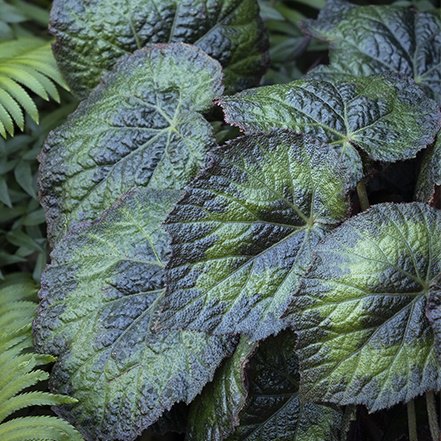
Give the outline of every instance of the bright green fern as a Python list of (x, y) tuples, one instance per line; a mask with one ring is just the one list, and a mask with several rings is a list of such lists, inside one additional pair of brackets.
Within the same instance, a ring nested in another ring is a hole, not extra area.
[(7, 134), (13, 136), (15, 124), (23, 131), (24, 125), (24, 117), (23, 110), (28, 113), (33, 120), (38, 123), (39, 117), (37, 107), (27, 90), (46, 100), (53, 99), (59, 103), (60, 97), (56, 85), (68, 89), (57, 67), (49, 42), (35, 37), (19, 37), (18, 39), (0, 42), (0, 134), (6, 138)]
[(0, 436), (0, 440), (5, 441), (79, 441), (83, 439), (78, 432), (65, 421), (53, 416), (25, 416), (14, 418), (9, 418), (16, 412), (32, 406), (69, 404), (75, 402), (71, 397), (56, 395), (41, 391), (28, 389), (41, 381), (47, 380), (48, 373), (36, 367), (55, 361), (52, 356), (34, 353), (32, 349), (32, 337), (31, 324), (36, 309), (35, 296), (36, 290), (33, 281), (24, 274), (15, 274), (7, 277), (0, 287)]

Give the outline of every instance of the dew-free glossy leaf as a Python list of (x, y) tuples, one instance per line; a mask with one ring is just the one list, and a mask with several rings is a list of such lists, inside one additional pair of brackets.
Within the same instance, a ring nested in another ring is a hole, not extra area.
[(167, 220), (172, 239), (172, 254), (167, 271), (167, 292), (162, 305), (161, 326), (183, 329), (203, 330), (220, 334), (244, 333), (257, 340), (281, 330), (285, 325), (280, 319), (303, 270), (309, 262), (311, 249), (327, 232), (345, 219), (348, 213), (349, 205), (346, 193), (349, 186), (349, 174), (340, 166), (338, 156), (333, 149), (307, 136), (303, 137), (287, 130), (266, 134), (240, 138), (210, 153), (205, 170), (187, 187), (186, 192)]
[(330, 41), (330, 67), (320, 67), (312, 73), (326, 79), (331, 76), (342, 77), (349, 75), (365, 76), (387, 72), (392, 72), (413, 78), (432, 98), (441, 104), (441, 20), (439, 15), (428, 12), (419, 12), (414, 9), (395, 6), (368, 6), (356, 7), (345, 1), (339, 0), (328, 0), (326, 7), (322, 10), (317, 20), (307, 22), (307, 31), (316, 37)]
[(63, 233), (73, 222), (93, 219), (122, 195), (133, 187), (168, 188), (178, 189), (183, 187), (197, 172), (207, 149), (215, 143), (210, 125), (199, 113), (209, 108), (214, 97), (223, 92), (221, 66), (198, 48), (180, 44), (151, 46), (123, 59), (69, 118), (67, 122), (50, 134), (41, 157), (40, 181), (42, 197), (41, 201), (46, 210), (49, 236), (53, 238)]
[(152, 43), (167, 43), (182, 42), (196, 45), (221, 63), (224, 68), (227, 87), (231, 91), (250, 87), (258, 83), (266, 67), (268, 43), (256, 0), (55, 0), (52, 8), (50, 29), (56, 38), (54, 50), (57, 61), (72, 89), (84, 98), (97, 83), (103, 73), (112, 69), (117, 59), (126, 54)]
[(168, 236), (161, 225), (167, 213), (176, 201), (177, 194), (159, 190), (139, 189), (135, 193), (131, 193), (110, 209), (96, 222), (73, 230), (60, 241), (52, 254), (52, 263), (43, 275), (40, 308), (33, 326), (38, 350), (59, 356), (51, 376), (51, 388), (55, 391), (67, 393), (78, 399), (78, 404), (67, 408), (59, 408), (58, 412), (71, 420), (89, 440), (132, 440), (145, 428), (156, 422), (163, 412), (179, 401), (190, 402), (212, 378), (216, 367), (232, 349), (231, 339), (184, 331), (151, 332), (150, 323), (164, 287), (164, 266), (168, 253)]
[(299, 380), (298, 359), (295, 350), (295, 338), (293, 333), (285, 332), (260, 344), (259, 348), (243, 339), (232, 358), (218, 371), (213, 382), (209, 384), (191, 406), (188, 436), (189, 441), (217, 441), (221, 440), (238, 441), (340, 441), (342, 412), (333, 407), (305, 402), (301, 404), (301, 398), (298, 393)]
[(296, 329), (300, 334), (301, 391), (308, 398), (343, 404), (365, 404), (371, 412), (389, 407), (399, 402), (408, 401), (429, 390), (441, 390), (441, 366), (435, 356), (434, 335), (426, 315), (427, 298), (432, 294), (434, 280), (439, 280), (441, 269), (441, 212), (421, 203), (404, 204), (380, 204), (347, 221), (331, 233), (316, 248), (316, 258), (293, 302), (292, 315)]
[(359, 151), (365, 152), (371, 159), (391, 162), (415, 157), (416, 153), (432, 142), (440, 126), (441, 114), (435, 102), (427, 98), (421, 89), (407, 81), (386, 77), (354, 78), (322, 80), (307, 79), (295, 81), (287, 84), (274, 85), (245, 91), (230, 97), (224, 97), (218, 101), (225, 113), (226, 122), (237, 126), (247, 134), (281, 128), (285, 128), (314, 135), (335, 147), (343, 157), (347, 157), (356, 182), (362, 177), (362, 166)]
[(416, 188), (416, 199), (423, 202), (430, 202), (436, 205), (441, 203), (441, 196), (440, 192), (441, 182), (441, 134), (439, 134), (436, 143), (429, 149), (425, 153), (422, 162)]

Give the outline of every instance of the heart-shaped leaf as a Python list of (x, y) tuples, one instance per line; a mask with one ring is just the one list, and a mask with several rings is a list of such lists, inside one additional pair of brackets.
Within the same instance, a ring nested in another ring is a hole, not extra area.
[[(112, 69), (118, 59), (122, 56), (144, 47), (149, 44), (182, 42), (196, 45), (221, 63), (224, 68), (227, 87), (230, 91), (244, 89), (258, 84), (268, 62), (268, 43), (266, 33), (260, 16), (257, 0), (76, 0), (55, 0), (52, 7), (50, 30), (56, 38), (54, 52), (58, 63), (72, 89), (81, 97), (85, 97), (98, 83), (103, 73)], [(195, 67), (193, 74), (199, 72)]]
[(59, 356), (51, 376), (51, 389), (68, 394), (78, 399), (78, 403), (71, 407), (58, 409), (59, 413), (77, 425), (88, 440), (132, 440), (144, 429), (157, 421), (163, 412), (179, 401), (190, 402), (212, 378), (216, 367), (233, 349), (233, 340), (194, 332), (168, 331), (153, 334), (150, 330), (150, 323), (164, 288), (164, 266), (168, 253), (168, 237), (161, 224), (178, 197), (177, 193), (157, 190), (140, 189), (124, 198), (108, 211), (96, 222), (73, 230), (59, 242), (52, 255), (52, 263), (43, 275), (40, 306), (34, 326), (37, 349)]
[(199, 113), (209, 108), (214, 97), (223, 92), (221, 66), (198, 48), (182, 44), (151, 46), (123, 59), (115, 69), (64, 124), (50, 134), (43, 151), (40, 171), (41, 201), (46, 210), (49, 234), (51, 238), (59, 236), (74, 222), (94, 219), (122, 195), (133, 187), (165, 188), (180, 189), (196, 174), (203, 159), (206, 149), (215, 144), (210, 124)]
[(204, 172), (188, 186), (185, 194), (166, 221), (172, 237), (172, 254), (167, 275), (167, 293), (163, 300), (161, 319), (164, 328), (203, 330), (219, 334), (244, 333), (257, 340), (281, 330), (285, 325), (279, 318), (283, 314), (304, 267), (308, 265), (312, 247), (330, 230), (346, 218), (349, 208), (347, 194), (349, 175), (340, 165), (338, 156), (333, 149), (310, 138), (280, 130), (271, 134), (240, 138), (233, 141), (225, 147), (211, 152)]
[(214, 381), (205, 388), (202, 394), (191, 406), (187, 436), (189, 441), (217, 441), (221, 440), (236, 441), (335, 441), (341, 440), (342, 412), (336, 408), (301, 401), (298, 391), (299, 382), (298, 361), (295, 349), (295, 338), (293, 333), (286, 332), (262, 342), (259, 348), (243, 339), (233, 355), (216, 374)]
[(248, 90), (233, 96), (222, 98), (219, 102), (225, 113), (226, 122), (237, 126), (247, 134), (279, 128), (286, 128), (305, 133), (312, 134), (334, 146), (343, 157), (347, 157), (356, 183), (362, 176), (362, 163), (357, 149), (362, 151), (374, 160), (391, 162), (415, 157), (416, 153), (432, 142), (440, 126), (441, 114), (436, 103), (426, 97), (420, 88), (408, 82), (386, 77), (354, 78), (343, 79), (317, 80), (312, 79), (300, 80), (286, 84), (275, 85)]
[(321, 12), (317, 20), (307, 22), (307, 31), (316, 37), (330, 41), (331, 45), (330, 56), (330, 66), (319, 67), (312, 75), (322, 78), (343, 78), (348, 75), (365, 76), (387, 72), (392, 72), (413, 78), (417, 84), (422, 86), (428, 95), (441, 104), (441, 22), (439, 14), (427, 12), (419, 12), (414, 9), (395, 6), (368, 6), (356, 7), (345, 1), (339, 0), (328, 0), (326, 6)]
[(382, 409), (403, 401), (408, 401), (429, 390), (441, 390), (441, 366), (435, 357), (434, 335), (426, 315), (427, 298), (432, 294), (434, 280), (439, 280), (441, 269), (441, 212), (421, 203), (404, 204), (381, 204), (347, 221), (331, 233), (316, 248), (316, 258), (299, 291), (293, 301), (292, 316), (300, 336), (301, 390), (306, 398), (344, 404), (365, 404), (371, 412)]
[(439, 206), (441, 203), (441, 196), (440, 192), (441, 182), (441, 134), (439, 134), (436, 142), (425, 154), (423, 158), (417, 184), (416, 193), (416, 199), (423, 202), (430, 202)]

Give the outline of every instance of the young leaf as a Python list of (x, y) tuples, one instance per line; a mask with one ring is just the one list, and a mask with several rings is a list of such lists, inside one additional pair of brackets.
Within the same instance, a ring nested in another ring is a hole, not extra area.
[(241, 128), (247, 134), (279, 128), (286, 128), (314, 135), (320, 139), (333, 145), (349, 162), (349, 168), (353, 170), (354, 183), (362, 177), (362, 165), (358, 150), (362, 151), (374, 160), (391, 162), (415, 157), (416, 153), (431, 143), (440, 127), (441, 113), (436, 103), (426, 97), (421, 89), (406, 81), (400, 81), (393, 77), (380, 77), (358, 78), (354, 77), (342, 80), (299, 80), (287, 84), (275, 85), (248, 90), (231, 97), (224, 97), (218, 101), (225, 113), (226, 121)]
[(415, 9), (392, 6), (367, 6), (357, 7), (341, 0), (328, 0), (326, 7), (322, 10), (317, 20), (307, 22), (307, 31), (316, 37), (330, 41), (331, 45), (330, 58), (330, 66), (320, 67), (312, 74), (321, 78), (344, 77), (348, 75), (367, 76), (387, 72), (392, 72), (413, 78), (431, 97), (441, 104), (441, 22), (439, 15), (426, 12), (419, 12)]
[(343, 404), (364, 404), (371, 411), (387, 408), (399, 402), (408, 401), (427, 391), (441, 389), (441, 367), (435, 356), (434, 336), (426, 315), (427, 298), (433, 294), (434, 281), (439, 280), (441, 268), (441, 212), (421, 203), (404, 204), (381, 204), (347, 221), (329, 235), (316, 248), (316, 258), (293, 302), (293, 319), (300, 336), (301, 390), (306, 398)]
[(183, 42), (197, 45), (208, 54), (219, 61), (225, 69), (226, 86), (228, 90), (244, 89), (258, 84), (268, 61), (267, 51), (268, 45), (266, 34), (259, 13), (259, 8), (256, 0), (108, 0), (85, 2), (81, 0), (55, 0), (52, 8), (50, 30), (56, 37), (54, 48), (56, 58), (70, 85), (83, 98), (99, 81), (102, 73), (112, 69), (117, 59), (151, 43), (166, 43)]
[(224, 439), (231, 441), (339, 441), (341, 437), (342, 412), (336, 408), (301, 401), (298, 391), (299, 382), (298, 361), (295, 351), (295, 338), (293, 333), (285, 332), (262, 343), (259, 348), (243, 339), (233, 355), (216, 375), (214, 381), (207, 386), (200, 397), (191, 405), (188, 436), (188, 441), (215, 441)]
[(177, 192), (143, 189), (138, 189), (112, 207), (96, 222), (71, 231), (59, 242), (52, 255), (52, 263), (43, 275), (40, 306), (34, 326), (37, 349), (60, 356), (51, 375), (51, 386), (54, 391), (66, 393), (78, 399), (78, 404), (68, 408), (59, 408), (58, 412), (76, 425), (89, 440), (133, 440), (144, 429), (156, 422), (163, 413), (179, 401), (190, 402), (212, 378), (216, 367), (233, 348), (233, 340), (192, 332), (168, 331), (157, 333), (150, 332), (150, 324), (164, 287), (164, 263), (168, 253), (168, 237), (161, 224), (178, 197)]
[[(436, 192), (441, 186), (441, 134), (439, 134), (436, 143), (424, 155), (417, 183), (416, 192), (416, 199), (423, 202), (440, 203), (440, 194)], [(438, 201), (434, 200), (438, 197)]]
[(198, 170), (207, 149), (215, 143), (210, 125), (199, 113), (209, 108), (214, 97), (223, 93), (221, 66), (198, 48), (180, 44), (151, 46), (123, 59), (70, 117), (68, 121), (49, 135), (41, 157), (40, 181), (42, 197), (41, 201), (46, 210), (49, 234), (52, 239), (63, 233), (73, 222), (93, 219), (122, 195), (133, 187), (168, 188), (181, 188)]
[(244, 333), (257, 340), (280, 331), (285, 325), (280, 319), (304, 268), (308, 265), (312, 247), (330, 230), (346, 218), (349, 208), (346, 192), (349, 186), (348, 173), (340, 166), (338, 156), (334, 150), (311, 139), (286, 131), (240, 138), (211, 153), (204, 172), (188, 186), (185, 194), (166, 221), (172, 238), (172, 256), (168, 266), (166, 295), (163, 300), (161, 322), (167, 328), (202, 330), (220, 334)]

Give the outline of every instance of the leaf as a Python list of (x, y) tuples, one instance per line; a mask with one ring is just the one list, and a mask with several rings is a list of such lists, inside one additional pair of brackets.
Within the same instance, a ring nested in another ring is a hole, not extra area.
[(346, 218), (349, 208), (347, 194), (349, 175), (340, 167), (337, 154), (330, 148), (310, 138), (284, 131), (271, 134), (240, 138), (231, 142), (225, 147), (211, 152), (204, 172), (188, 186), (185, 194), (167, 219), (168, 229), (172, 237), (172, 256), (168, 265), (166, 294), (163, 301), (159, 326), (205, 331), (217, 334), (243, 333), (257, 340), (280, 331), (285, 325), (280, 318), (289, 302), (289, 298), (310, 258), (311, 250), (326, 233)]
[(307, 31), (315, 37), (327, 40), (331, 42), (330, 59), (330, 67), (320, 67), (312, 74), (321, 78), (340, 77), (348, 75), (366, 76), (388, 72), (392, 72), (410, 77), (423, 87), (427, 94), (441, 104), (441, 21), (438, 15), (427, 12), (419, 12), (414, 8), (406, 8), (394, 6), (367, 6), (357, 7), (341, 0), (328, 0), (326, 7), (321, 11), (317, 20), (306, 22)]
[(307, 79), (295, 81), (288, 84), (269, 86), (248, 90), (231, 97), (223, 97), (218, 102), (224, 111), (227, 122), (238, 127), (247, 134), (281, 128), (286, 128), (313, 135), (335, 147), (352, 171), (354, 183), (362, 178), (362, 167), (359, 151), (363, 152), (374, 160), (391, 162), (415, 157), (416, 153), (432, 142), (440, 126), (441, 115), (436, 103), (425, 97), (423, 91), (406, 81), (400, 81), (391, 77), (373, 77), (369, 78), (357, 78), (322, 80)]
[(378, 204), (371, 209), (347, 221), (331, 233), (316, 248), (316, 257), (311, 269), (294, 299), (291, 310), (295, 328), (299, 333), (302, 384), (301, 391), (305, 398), (342, 404), (364, 404), (371, 412), (383, 409), (400, 402), (406, 402), (427, 391), (441, 389), (441, 368), (435, 356), (434, 336), (426, 315), (427, 298), (433, 293), (432, 283), (440, 276), (441, 262), (438, 257), (441, 253), (441, 212), (421, 203), (403, 204)]
[(52, 262), (43, 276), (40, 308), (34, 326), (37, 349), (60, 356), (52, 371), (51, 386), (54, 391), (71, 395), (79, 401), (74, 407), (57, 409), (59, 413), (78, 426), (88, 440), (133, 440), (144, 429), (155, 423), (164, 412), (180, 401), (190, 402), (212, 378), (216, 367), (233, 349), (233, 340), (199, 333), (167, 331), (156, 333), (150, 332), (150, 324), (164, 288), (164, 263), (168, 253), (168, 236), (160, 224), (177, 199), (179, 192), (139, 189), (120, 201), (96, 222), (73, 230), (59, 242), (52, 255)]
[(55, 60), (52, 54), (49, 42), (35, 37), (19, 37), (18, 39), (0, 42), (0, 132), (5, 139), (7, 134), (14, 135), (14, 123), (23, 131), (24, 124), (23, 110), (28, 113), (34, 121), (38, 122), (38, 111), (34, 102), (24, 87), (47, 101), (50, 97), (59, 103), (59, 96), (56, 85), (67, 88), (62, 77), (57, 68)]
[(295, 351), (295, 338), (293, 333), (286, 332), (262, 342), (259, 348), (243, 339), (233, 355), (216, 375), (214, 381), (205, 388), (202, 394), (191, 406), (188, 436), (188, 441), (216, 441), (225, 439), (232, 441), (339, 441), (341, 434), (342, 412), (334, 407), (309, 403), (302, 403), (298, 391), (299, 382), (298, 361)]
[(55, 0), (52, 8), (50, 30), (57, 39), (53, 49), (59, 64), (73, 90), (83, 98), (98, 84), (101, 74), (112, 69), (117, 59), (151, 43), (166, 43), (183, 42), (197, 45), (209, 55), (218, 60), (225, 69), (225, 79), (228, 90), (244, 89), (258, 84), (268, 61), (267, 51), (268, 43), (256, 0), (109, 0), (85, 2), (81, 0)]
[(50, 134), (41, 157), (40, 182), (42, 196), (41, 201), (46, 210), (50, 238), (55, 238), (65, 232), (72, 223), (93, 219), (122, 195), (133, 187), (168, 188), (181, 189), (197, 172), (207, 149), (215, 143), (211, 127), (199, 112), (209, 109), (214, 97), (223, 93), (221, 66), (199, 49), (183, 44), (151, 46), (123, 59), (115, 68), (68, 119), (68, 121)]
[(441, 135), (438, 135), (436, 143), (424, 154), (416, 187), (416, 199), (423, 202), (437, 203), (436, 198), (439, 201), (440, 196), (435, 192), (441, 185)]

